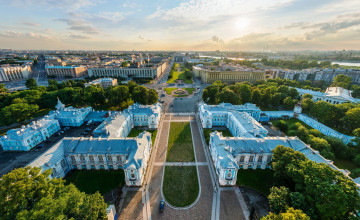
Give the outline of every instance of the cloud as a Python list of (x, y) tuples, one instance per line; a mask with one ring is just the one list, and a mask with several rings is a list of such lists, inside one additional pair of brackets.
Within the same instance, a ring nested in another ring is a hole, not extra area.
[(211, 40), (216, 42), (217, 43), (224, 43), (224, 41), (217, 36), (215, 34), (211, 39)]
[(8, 31), (0, 33), (0, 37), (11, 38), (26, 38), (43, 39), (49, 39), (49, 37), (45, 35), (34, 33), (27, 33), (12, 31)]
[(70, 33), (69, 38), (77, 39), (81, 39), (85, 40), (88, 39), (92, 39), (90, 37), (83, 35), (75, 34), (71, 34)]
[(23, 25), (35, 27), (41, 27), (41, 24), (27, 21), (20, 22), (21, 25)]
[(91, 24), (87, 21), (84, 20), (77, 15), (70, 13), (70, 17), (69, 18), (57, 19), (55, 20), (66, 23), (68, 25), (68, 29), (70, 30), (74, 30), (79, 31), (85, 34), (98, 34), (100, 33), (98, 29), (96, 28)]
[(142, 36), (140, 35), (139, 35), (138, 38), (142, 40), (146, 39)]
[(10, 0), (12, 1), (4, 0), (0, 0), (3, 4), (10, 4), (19, 7), (32, 7), (43, 6), (46, 8), (52, 8), (59, 9), (67, 11), (75, 11), (82, 8), (96, 5), (103, 2), (104, 1), (98, 0)]

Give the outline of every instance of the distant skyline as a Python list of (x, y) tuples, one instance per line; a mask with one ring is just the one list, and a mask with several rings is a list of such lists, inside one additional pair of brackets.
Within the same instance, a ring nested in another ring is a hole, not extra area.
[(29, 0), (0, 0), (0, 48), (8, 49), (103, 50), (190, 50), (195, 51), (218, 50), (242, 51), (251, 50), (343, 50), (360, 50), (360, 0), (268, 0), (264, 1), (256, 0), (251, 1), (239, 0), (159, 0), (147, 1), (141, 0)]

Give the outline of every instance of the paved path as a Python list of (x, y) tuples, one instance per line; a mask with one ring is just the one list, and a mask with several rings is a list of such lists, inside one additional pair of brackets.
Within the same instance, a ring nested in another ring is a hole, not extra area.
[[(200, 131), (201, 129), (198, 125), (194, 115), (167, 115), (163, 116), (159, 129), (145, 179), (144, 186), (140, 188), (138, 192), (131, 191), (129, 195), (133, 199), (129, 201), (125, 198), (123, 211), (126, 213), (120, 213), (119, 219), (199, 219), (209, 220), (226, 219), (246, 219), (248, 210), (239, 191), (234, 187), (220, 187), (217, 183), (217, 178), (212, 164), (209, 152)], [(185, 210), (173, 208), (166, 205), (163, 213), (159, 212), (160, 201), (163, 199), (161, 191), (164, 169), (165, 166), (196, 166), (198, 171), (198, 175), (200, 182), (200, 195), (197, 201), (190, 207)], [(196, 162), (166, 162), (166, 156), (168, 140), (170, 129), (170, 122), (175, 121), (186, 121), (190, 122)], [(243, 209), (246, 209), (244, 213)]]

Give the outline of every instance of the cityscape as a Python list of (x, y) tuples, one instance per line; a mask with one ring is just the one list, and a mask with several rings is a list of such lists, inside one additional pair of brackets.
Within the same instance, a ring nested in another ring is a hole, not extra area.
[(0, 219), (72, 219), (149, 220), (153, 219), (260, 220), (360, 219), (360, 38), (360, 2), (350, 0), (310, 2), (306, 0), (236, 1), (228, 0), (134, 1), (94, 0), (26, 1), (1, 1), (0, 16), (5, 20), (0, 27)]

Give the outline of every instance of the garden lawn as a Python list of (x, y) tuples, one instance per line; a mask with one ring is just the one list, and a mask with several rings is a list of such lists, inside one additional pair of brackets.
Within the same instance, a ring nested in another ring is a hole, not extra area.
[(67, 175), (65, 179), (67, 184), (73, 183), (80, 191), (87, 193), (94, 193), (98, 191), (103, 195), (108, 192), (117, 187), (126, 185), (125, 184), (124, 170), (110, 170), (112, 171), (104, 170), (74, 170)]
[(337, 159), (334, 159), (334, 165), (341, 169), (346, 169), (350, 171), (353, 169), (358, 168), (353, 162), (354, 161), (349, 160), (345, 160), (339, 159), (335, 158)]
[(135, 129), (133, 128), (130, 132), (127, 137), (136, 137), (141, 133), (144, 131), (146, 131), (150, 133), (151, 133), (152, 146), (153, 145), (154, 145), (155, 140), (157, 133), (157, 129), (155, 130), (143, 130)]
[[(203, 129), (206, 143), (209, 144), (210, 138), (210, 133), (211, 133), (217, 130), (207, 129)], [(233, 137), (230, 131), (231, 130), (225, 129), (227, 130), (218, 130), (218, 131), (223, 133), (221, 134), (225, 137)]]
[(164, 88), (165, 92), (169, 95), (171, 95), (173, 91), (177, 90), (179, 88)]
[(272, 187), (273, 183), (273, 170), (269, 169), (240, 169), (238, 170), (237, 179), (237, 184), (240, 185), (246, 186), (257, 190), (267, 196), (270, 194), (270, 188)]
[(195, 88), (185, 88), (186, 91), (190, 94), (192, 94), (194, 92)]
[(196, 166), (165, 166), (165, 170), (163, 184), (163, 193), (166, 200), (168, 202), (172, 205), (178, 207), (184, 207), (189, 205), (193, 203), (196, 199), (199, 193), (199, 187)]
[(190, 124), (189, 122), (171, 122), (170, 127), (169, 138), (168, 143), (167, 156), (166, 161), (169, 162), (195, 162), (195, 158), (194, 154)]

